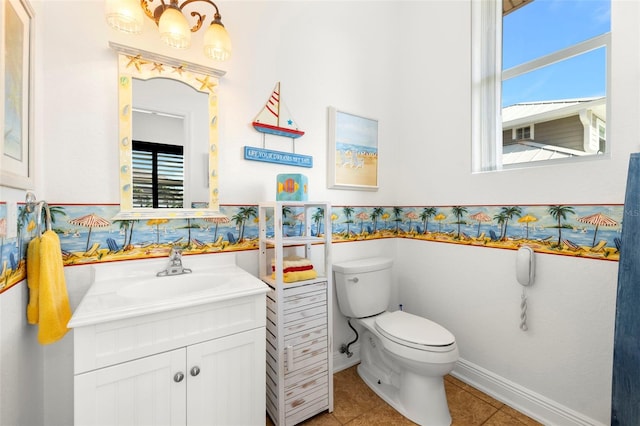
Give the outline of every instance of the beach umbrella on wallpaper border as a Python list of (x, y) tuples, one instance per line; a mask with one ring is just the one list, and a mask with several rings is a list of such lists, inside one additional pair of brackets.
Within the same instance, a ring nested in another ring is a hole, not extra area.
[(156, 228), (156, 244), (159, 244), (159, 234), (160, 236), (159, 226), (162, 224), (168, 223), (170, 219), (159, 218), (155, 218), (153, 219), (149, 219), (146, 223), (146, 225), (151, 226), (155, 226)]
[(538, 220), (535, 216), (528, 214), (527, 215), (520, 217), (518, 220), (519, 223), (525, 223), (526, 225), (526, 239), (529, 239), (529, 223), (534, 222)]
[(434, 217), (434, 221), (435, 219), (438, 223), (438, 232), (441, 232), (441, 224), (442, 222), (446, 217), (447, 216), (442, 213), (440, 213)]
[(597, 233), (599, 226), (609, 226), (609, 227), (618, 225), (618, 222), (607, 216), (601, 213), (598, 213), (584, 217), (578, 218), (578, 222), (590, 224), (595, 225), (594, 238), (593, 237), (592, 247), (594, 247), (596, 243), (596, 239)]
[(111, 222), (93, 213), (87, 215), (69, 220), (68, 223), (78, 226), (88, 227), (89, 230), (85, 252), (89, 252), (89, 247), (92, 228), (97, 227), (107, 227), (111, 225)]
[(355, 215), (355, 217), (361, 221), (361, 232), (359, 233), (363, 234), (364, 230), (363, 228), (364, 224), (364, 221), (369, 219), (369, 214), (364, 211), (362, 211)]
[(482, 222), (491, 222), (492, 220), (490, 216), (483, 212), (478, 212), (469, 216), (470, 218), (471, 219), (478, 222), (477, 237), (481, 236), (480, 235), (480, 227)]
[(215, 241), (217, 237), (218, 229), (219, 224), (225, 224), (230, 222), (230, 219), (226, 216), (221, 216), (219, 217), (212, 217), (204, 218), (204, 220), (208, 222), (215, 223), (214, 240)]

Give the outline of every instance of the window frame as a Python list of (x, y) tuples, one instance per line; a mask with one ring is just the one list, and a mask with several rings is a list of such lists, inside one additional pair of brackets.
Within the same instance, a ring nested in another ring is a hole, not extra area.
[(472, 98), (471, 124), (472, 132), (472, 172), (477, 173), (536, 166), (561, 164), (561, 163), (610, 158), (611, 150), (610, 138), (606, 136), (605, 152), (601, 154), (576, 157), (503, 165), (502, 160), (502, 81), (507, 80), (603, 47), (606, 51), (605, 76), (607, 121), (604, 128), (609, 129), (611, 125), (611, 31), (594, 37), (502, 71), (502, 0), (472, 0), (471, 6), (472, 28), (471, 58)]

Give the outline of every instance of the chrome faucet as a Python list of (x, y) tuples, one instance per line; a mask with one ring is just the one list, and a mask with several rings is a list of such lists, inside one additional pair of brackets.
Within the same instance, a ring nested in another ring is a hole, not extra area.
[(176, 247), (172, 247), (169, 254), (169, 263), (165, 269), (157, 273), (158, 277), (184, 274), (192, 272), (192, 269), (184, 268), (182, 264), (182, 251)]

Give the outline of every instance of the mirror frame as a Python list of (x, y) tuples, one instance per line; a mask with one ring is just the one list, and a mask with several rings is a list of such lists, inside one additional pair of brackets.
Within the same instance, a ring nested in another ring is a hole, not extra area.
[[(163, 218), (172, 219), (222, 216), (219, 210), (218, 165), (218, 96), (216, 92), (220, 79), (226, 72), (212, 68), (141, 50), (110, 42), (110, 47), (118, 52), (118, 128), (120, 212), (113, 219), (140, 219)], [(173, 79), (187, 84), (197, 90), (208, 94), (209, 113), (208, 176), (209, 199), (207, 208), (156, 209), (150, 208), (133, 208), (132, 183), (132, 119), (133, 111), (132, 98), (133, 77), (144, 80), (158, 77)]]

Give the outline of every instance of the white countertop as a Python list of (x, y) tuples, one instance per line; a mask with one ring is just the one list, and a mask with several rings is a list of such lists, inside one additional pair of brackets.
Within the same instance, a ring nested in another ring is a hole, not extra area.
[[(192, 270), (192, 274), (163, 277), (156, 277), (157, 272), (165, 268), (168, 262), (166, 258), (118, 262), (93, 265), (93, 283), (80, 303), (68, 324), (68, 328), (74, 328), (188, 307), (266, 293), (269, 287), (260, 280), (235, 264), (235, 256), (231, 254), (217, 254), (213, 255), (184, 256), (182, 260), (183, 266)], [(180, 286), (180, 277), (187, 278), (192, 282), (201, 278), (203, 282), (211, 282), (211, 287), (195, 289), (191, 292), (185, 284), (185, 293), (173, 291), (180, 287), (170, 288), (170, 295), (160, 291), (141, 297), (131, 297), (123, 296), (125, 287), (139, 283), (152, 284), (158, 283), (159, 288), (175, 285)]]

